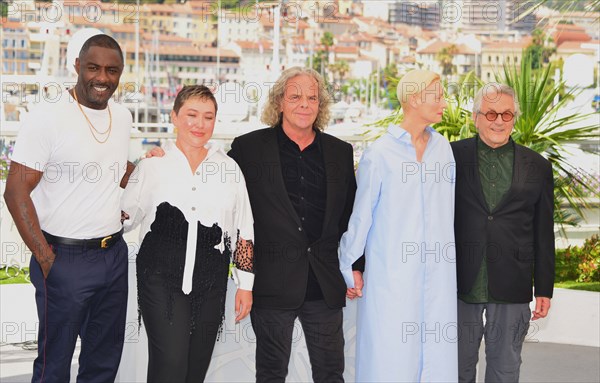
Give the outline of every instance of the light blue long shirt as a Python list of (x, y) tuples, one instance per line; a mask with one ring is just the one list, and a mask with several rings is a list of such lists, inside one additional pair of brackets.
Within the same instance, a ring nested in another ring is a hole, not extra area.
[(356, 366), (356, 382), (456, 382), (458, 378), (457, 366), (456, 283), (454, 228), (454, 203), (455, 163), (450, 145), (444, 137), (428, 126), (430, 136), (421, 162), (416, 161), (416, 152), (409, 133), (398, 126), (390, 125), (387, 132), (366, 149), (359, 164), (357, 178), (358, 189), (348, 229), (341, 239), (340, 250), (340, 267), (347, 285), (354, 287), (351, 265), (364, 253), (366, 257), (363, 294), (358, 303)]

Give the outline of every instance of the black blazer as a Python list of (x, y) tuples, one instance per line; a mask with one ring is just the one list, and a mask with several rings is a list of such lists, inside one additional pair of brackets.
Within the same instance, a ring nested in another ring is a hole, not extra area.
[(553, 220), (553, 177), (551, 164), (539, 154), (523, 146), (511, 142), (514, 147), (514, 162), (512, 183), (510, 188), (494, 210), (489, 212), (482, 190), (478, 167), (477, 144), (476, 137), (451, 143), (457, 167), (456, 190), (455, 235), (457, 250), (457, 280), (459, 293), (466, 294), (470, 292), (481, 265), (485, 248), (487, 257), (489, 292), (494, 299), (514, 303), (525, 303), (532, 300), (532, 288), (535, 283), (535, 296), (544, 297), (552, 297), (553, 290), (555, 254)]
[(353, 163), (353, 150), (351, 145), (323, 132), (321, 139), (327, 182), (326, 208), (321, 238), (311, 244), (302, 229), (301, 222), (288, 196), (281, 170), (277, 133), (274, 128), (266, 128), (240, 136), (233, 141), (229, 154), (239, 165), (244, 175), (253, 212), (255, 237), (254, 260), (255, 281), (253, 289), (254, 307), (280, 309), (294, 309), (300, 307), (304, 300), (310, 263), (323, 293), (326, 304), (332, 308), (340, 308), (345, 306), (346, 285), (340, 271), (337, 249), (342, 234), (346, 231), (354, 200), (356, 185)]

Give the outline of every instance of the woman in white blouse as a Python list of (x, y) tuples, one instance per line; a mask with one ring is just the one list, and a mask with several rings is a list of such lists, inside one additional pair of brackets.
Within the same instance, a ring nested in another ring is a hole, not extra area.
[(220, 148), (208, 142), (212, 135), (216, 119), (217, 105), (215, 98), (207, 86), (185, 86), (176, 97), (171, 117), (177, 132), (176, 143), (164, 147), (165, 155), (142, 160), (129, 180), (123, 199), (123, 210), (129, 217), (124, 226), (130, 229), (140, 224), (140, 248), (136, 259), (139, 308), (148, 337), (149, 362), (147, 378), (149, 382), (199, 382), (204, 380), (210, 361), (216, 338), (224, 319), (227, 278), (230, 273), (238, 286), (235, 301), (236, 322), (247, 316), (252, 306), (253, 266), (253, 219), (243, 176), (237, 164)]

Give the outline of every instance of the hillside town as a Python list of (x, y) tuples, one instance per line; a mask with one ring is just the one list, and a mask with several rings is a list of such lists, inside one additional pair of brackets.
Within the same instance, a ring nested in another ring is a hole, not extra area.
[(143, 97), (146, 102), (168, 104), (182, 85), (235, 83), (244, 90), (243, 95), (249, 103), (261, 95), (261, 85), (276, 77), (281, 70), (294, 66), (311, 66), (323, 74), (336, 88), (337, 101), (360, 102), (388, 109), (396, 106), (387, 91), (389, 76), (401, 74), (413, 68), (431, 69), (454, 81), (471, 71), (485, 82), (492, 81), (504, 63), (519, 65), (527, 48), (536, 44), (544, 48), (546, 61), (566, 60), (573, 55), (584, 56), (598, 72), (600, 49), (599, 11), (560, 11), (542, 7), (530, 11), (533, 2), (508, 0), (496, 1), (386, 1), (368, 0), (292, 1), (265, 1), (243, 0), (229, 3), (229, 8), (221, 7), (218, 0), (187, 1), (175, 4), (160, 4), (87, 1), (6, 1), (2, 18), (2, 75), (32, 75), (61, 80), (68, 78), (67, 46), (73, 33), (85, 28), (94, 28), (112, 36), (122, 45), (126, 62), (122, 82), (129, 91), (124, 93), (124, 102)]

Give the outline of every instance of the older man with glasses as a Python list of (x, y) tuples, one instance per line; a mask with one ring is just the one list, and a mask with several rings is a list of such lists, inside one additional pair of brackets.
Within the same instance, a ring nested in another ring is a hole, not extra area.
[[(514, 142), (510, 137), (519, 114), (519, 104), (513, 89), (505, 85), (492, 83), (482, 88), (475, 97), (473, 117), (479, 136), (451, 143), (457, 166), (456, 191), (455, 234), (457, 253), (459, 382), (476, 382), (476, 367), (481, 339), (485, 335), (486, 357), (485, 382), (519, 382), (522, 346), (529, 327), (529, 321), (547, 317), (553, 291), (554, 271), (553, 180), (551, 164), (539, 154)], [(532, 289), (535, 296), (535, 308), (532, 318), (529, 303), (532, 299)], [(484, 311), (486, 320), (485, 326), (483, 320)]]

